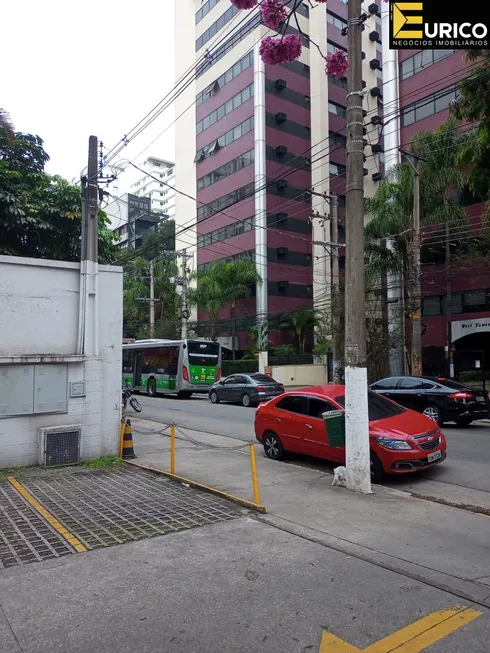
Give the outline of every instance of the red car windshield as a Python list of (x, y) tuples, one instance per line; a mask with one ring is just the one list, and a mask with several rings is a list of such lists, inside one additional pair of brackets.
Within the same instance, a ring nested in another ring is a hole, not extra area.
[[(396, 404), (373, 392), (368, 392), (368, 403), (369, 421), (373, 421), (390, 418), (405, 413), (406, 409)], [(345, 409), (345, 395), (333, 398)]]

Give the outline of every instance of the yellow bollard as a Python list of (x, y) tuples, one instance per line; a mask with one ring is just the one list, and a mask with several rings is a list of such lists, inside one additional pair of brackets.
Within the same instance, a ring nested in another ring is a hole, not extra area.
[(125, 428), (125, 419), (121, 418), (120, 436), (119, 453), (119, 458), (122, 458), (123, 448), (123, 444)]
[(251, 442), (249, 445), (250, 457), (252, 476), (253, 490), (254, 498), (254, 502), (256, 505), (260, 505), (260, 497), (258, 483), (254, 444)]
[(171, 423), (170, 427), (171, 443), (171, 474), (175, 474), (175, 425)]

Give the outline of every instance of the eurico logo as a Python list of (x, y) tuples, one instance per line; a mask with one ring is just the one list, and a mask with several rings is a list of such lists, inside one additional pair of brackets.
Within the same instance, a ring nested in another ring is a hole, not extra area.
[[(469, 20), (474, 16), (469, 16), (467, 10), (458, 10), (458, 14), (462, 14), (461, 18), (453, 16), (452, 5), (446, 5), (443, 11), (438, 3), (427, 1), (423, 2), (390, 0), (390, 47), (395, 48), (417, 49), (421, 48), (456, 49), (462, 48), (467, 49), (486, 48), (488, 43), (489, 26), (481, 15), (476, 20)], [(473, 5), (472, 12), (476, 11)], [(440, 20), (444, 16), (444, 21)]]

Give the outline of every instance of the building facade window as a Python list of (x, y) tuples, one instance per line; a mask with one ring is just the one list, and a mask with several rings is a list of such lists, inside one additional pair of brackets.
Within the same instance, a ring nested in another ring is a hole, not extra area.
[(422, 50), (399, 64), (399, 79), (402, 81), (445, 58), (454, 54), (457, 50)]
[(327, 22), (331, 24), (333, 26), (341, 30), (347, 27), (348, 25), (347, 21), (327, 11)]
[(196, 97), (196, 106), (198, 106), (204, 101), (214, 95), (217, 90), (221, 89), (230, 82), (237, 76), (252, 65), (253, 65), (253, 50), (243, 57), (224, 73), (211, 85), (199, 93)]
[(196, 124), (196, 132), (199, 134), (219, 120), (221, 119), (245, 102), (249, 100), (253, 95), (253, 84), (251, 84), (230, 99), (228, 101), (206, 116)]
[(346, 147), (347, 141), (347, 137), (338, 133), (330, 131), (329, 134), (329, 143), (330, 147), (336, 147), (334, 148), (342, 147)]
[(254, 193), (254, 182), (251, 182), (242, 187), (204, 205), (199, 207), (197, 211), (197, 220), (200, 221), (212, 215), (217, 212), (222, 211), (228, 207), (233, 205), (253, 195)]
[(330, 175), (340, 176), (345, 177), (346, 175), (346, 166), (340, 164), (336, 164), (331, 162), (329, 164), (329, 169)]
[[(223, 261), (226, 263), (230, 263), (240, 259), (247, 259), (251, 261), (255, 261), (255, 250), (250, 250), (248, 251), (241, 252), (228, 257), (216, 259), (215, 260)], [(212, 262), (198, 265), (197, 267), (198, 271), (207, 272), (214, 261)]]
[(327, 50), (329, 54), (332, 54), (336, 52), (334, 51), (340, 50), (344, 50), (342, 51), (347, 52), (346, 48), (343, 47), (333, 42), (329, 41), (327, 41)]
[(200, 190), (209, 186), (219, 181), (224, 178), (233, 174), (253, 163), (254, 163), (254, 150), (250, 150), (206, 175), (205, 175), (197, 180), (197, 190)]
[(196, 41), (196, 52), (198, 51), (234, 17), (240, 11), (235, 5), (231, 5)]
[(332, 76), (329, 76), (328, 81), (333, 84), (345, 90), (347, 90), (347, 80), (345, 77), (341, 78), (337, 78)]
[(207, 0), (196, 13), (195, 18), (195, 24), (197, 24), (218, 4), (219, 0)]
[(344, 119), (346, 119), (346, 107), (343, 106), (333, 102), (329, 101), (328, 104), (328, 108), (329, 112), (334, 114)]
[(242, 221), (236, 222), (203, 235), (199, 235), (197, 239), (197, 247), (205, 247), (217, 242), (221, 242), (242, 234), (253, 230), (255, 226), (255, 216), (252, 216)]
[(445, 110), (449, 107), (450, 103), (458, 98), (459, 93), (454, 87), (450, 87), (437, 92), (405, 107), (401, 112), (401, 127), (405, 127), (424, 119), (441, 111)]
[(251, 131), (253, 131), (254, 117), (249, 118), (210, 143), (197, 152), (195, 159), (196, 162), (202, 161), (203, 159), (207, 158), (222, 148), (232, 143)]

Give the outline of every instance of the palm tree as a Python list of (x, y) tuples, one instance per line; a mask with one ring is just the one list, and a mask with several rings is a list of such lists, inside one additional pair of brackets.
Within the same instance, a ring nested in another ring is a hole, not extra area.
[(314, 309), (306, 308), (304, 309), (300, 309), (288, 316), (287, 320), (280, 325), (280, 328), (292, 330), (294, 331), (298, 344), (298, 351), (300, 355), (304, 354), (306, 345), (307, 336), (312, 333), (319, 321), (319, 317), (318, 312)]
[[(372, 198), (365, 199), (365, 211), (373, 217), (365, 229), (367, 265), (366, 270), (368, 284), (372, 283), (387, 271), (400, 272), (406, 282), (406, 290), (409, 300), (414, 299), (410, 281), (413, 277), (411, 266), (413, 246), (412, 217), (413, 205), (414, 171), (409, 163), (403, 163), (395, 169), (394, 181), (385, 181)], [(457, 152), (472, 135), (456, 133), (456, 124), (451, 120), (433, 132), (420, 132), (412, 141), (412, 152), (419, 158), (421, 221), (422, 228), (446, 224), (446, 235), (452, 231), (462, 234), (468, 223), (468, 217), (464, 208), (459, 201), (459, 196), (465, 185), (464, 175), (457, 162)], [(390, 237), (394, 246), (389, 250), (385, 239)], [(416, 297), (416, 306), (420, 305), (420, 297)], [(426, 237), (430, 243), (430, 231)]]
[(234, 340), (236, 307), (239, 300), (249, 297), (252, 291), (251, 286), (262, 281), (253, 262), (247, 259), (239, 259), (230, 263), (220, 260), (213, 262), (205, 272), (197, 272), (190, 275), (190, 280), (197, 279), (197, 287), (189, 290), (189, 302), (191, 306), (195, 306), (206, 311), (210, 317), (212, 339), (216, 338), (216, 321), (221, 310), (226, 306), (230, 307), (233, 361), (235, 357), (235, 347)]

